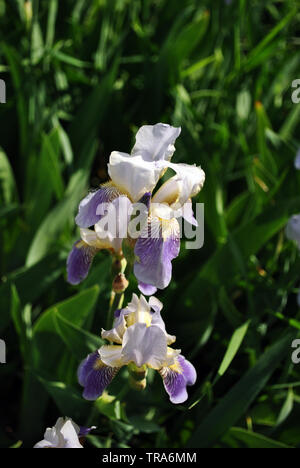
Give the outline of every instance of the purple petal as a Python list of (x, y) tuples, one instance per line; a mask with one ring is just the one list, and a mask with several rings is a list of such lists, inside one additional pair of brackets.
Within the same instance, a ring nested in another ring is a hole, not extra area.
[(138, 287), (142, 294), (149, 296), (150, 296), (156, 293), (157, 289), (156, 287), (149, 284), (147, 284), (140, 282), (138, 285)]
[(78, 379), (80, 384), (84, 386), (83, 397), (88, 400), (95, 400), (100, 397), (104, 390), (109, 384), (120, 368), (115, 368), (107, 366), (101, 361), (98, 351), (91, 354), (80, 364), (78, 371)]
[(87, 276), (94, 257), (98, 250), (94, 247), (90, 246), (80, 239), (79, 241), (75, 242), (69, 255), (67, 261), (67, 278), (68, 282), (75, 285), (81, 282)]
[(98, 359), (100, 359), (100, 356), (97, 350), (96, 352), (89, 354), (81, 363), (78, 369), (77, 374), (80, 385), (85, 386), (89, 375), (94, 369), (94, 366)]
[[(172, 266), (171, 261), (178, 256), (180, 248), (180, 239), (179, 230), (177, 230), (178, 224), (176, 220), (171, 220), (171, 224), (175, 222), (175, 229), (170, 229), (169, 235), (162, 237), (162, 230), (161, 225), (157, 226), (157, 220), (153, 220), (148, 223), (148, 237), (142, 233), (136, 243), (134, 252), (138, 259), (134, 265), (134, 273), (140, 284), (151, 285), (160, 289), (167, 287), (171, 280), (172, 272)], [(155, 232), (156, 230), (157, 237), (151, 237), (150, 235), (151, 231)]]
[(88, 435), (92, 430), (96, 429), (96, 426), (88, 427), (81, 426), (80, 429), (78, 436), (79, 437), (84, 437)]
[(111, 185), (107, 185), (93, 192), (91, 192), (80, 202), (79, 206), (79, 210), (77, 215), (75, 221), (78, 226), (82, 228), (87, 228), (96, 224), (101, 218), (102, 214), (97, 214), (97, 207), (103, 203), (108, 203), (112, 201), (120, 195), (119, 190), (115, 187)]
[(141, 198), (138, 203), (143, 203), (146, 207), (148, 211), (149, 211), (151, 200), (152, 195), (151, 192), (146, 192)]
[(186, 384), (190, 386), (195, 384), (197, 376), (196, 371), (193, 365), (181, 355), (180, 354), (177, 358), (178, 361), (182, 370), (183, 375), (186, 381)]
[(300, 170), (300, 148), (297, 152), (294, 163), (295, 168), (298, 170)]
[(170, 397), (170, 401), (175, 404), (180, 404), (187, 400), (188, 396), (186, 388), (189, 385), (193, 385), (196, 380), (196, 373), (195, 369), (192, 364), (181, 355), (177, 357), (177, 363), (173, 366), (169, 367), (165, 367), (160, 370), (160, 373), (163, 379), (164, 385), (165, 388)]
[(114, 317), (117, 318), (119, 318), (122, 311), (122, 309), (116, 309), (114, 313)]

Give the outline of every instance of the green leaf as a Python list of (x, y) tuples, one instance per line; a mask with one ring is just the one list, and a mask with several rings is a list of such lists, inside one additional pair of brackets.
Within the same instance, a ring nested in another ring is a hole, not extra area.
[(21, 304), (19, 296), (15, 285), (12, 285), (11, 294), (11, 315), (16, 331), (19, 336), (20, 346), (22, 355), (25, 362), (29, 359), (29, 346), (32, 335), (31, 320), (31, 306), (28, 304), (23, 308)]
[(246, 321), (243, 325), (236, 329), (232, 336), (223, 359), (217, 373), (220, 378), (226, 371), (230, 365), (235, 356), (238, 351), (247, 332), (250, 322), (251, 321)]
[(253, 368), (248, 371), (221, 400), (217, 405), (200, 424), (193, 433), (193, 435), (186, 446), (191, 447), (199, 447), (197, 448), (211, 447), (219, 440), (222, 435), (244, 415), (248, 408), (264, 387), (282, 359), (289, 353), (289, 348), (293, 335), (288, 333), (285, 337), (278, 341), (263, 354)]
[(278, 426), (286, 420), (292, 411), (293, 409), (294, 397), (294, 393), (292, 388), (289, 388), (288, 393), (287, 391), (287, 396), (282, 407), (276, 423), (276, 426)]
[(229, 430), (228, 435), (225, 436), (223, 440), (226, 442), (232, 438), (240, 442), (237, 447), (246, 448), (292, 448), (287, 445), (275, 440), (273, 440), (261, 434), (256, 433), (248, 430), (236, 427), (234, 427)]
[(58, 5), (58, 0), (50, 0), (49, 3), (48, 19), (47, 26), (46, 43), (46, 47), (51, 48), (53, 44), (54, 40), (55, 32), (55, 25), (57, 13)]
[(9, 161), (5, 153), (1, 147), (0, 148), (0, 195), (4, 202), (7, 204), (16, 200), (17, 194), (16, 185), (13, 172)]
[(12, 284), (15, 284), (22, 304), (32, 303), (38, 299), (51, 285), (61, 274), (62, 261), (55, 255), (49, 255), (42, 260), (31, 267), (23, 267), (12, 272), (6, 275), (5, 282), (0, 285), (0, 294), (2, 298), (2, 312), (0, 315), (0, 331), (4, 329), (7, 326), (9, 319), (11, 288)]
[[(78, 335), (75, 334), (74, 329), (82, 327), (92, 313), (98, 297), (99, 291), (99, 286), (94, 286), (75, 295), (53, 306), (40, 315), (33, 328), (33, 363), (34, 367), (42, 376), (44, 371), (62, 380), (61, 374), (64, 374), (64, 368), (68, 366), (68, 362), (64, 363), (61, 369), (58, 364), (62, 361), (64, 356), (79, 356), (76, 348), (72, 348), (72, 344), (77, 345), (79, 340)], [(80, 346), (82, 351), (85, 342), (91, 343), (92, 338), (88, 334), (89, 342), (83, 331), (81, 337), (86, 339)], [(67, 343), (71, 353), (65, 353), (66, 349), (63, 343)], [(60, 317), (58, 329), (57, 314)], [(79, 350), (80, 358), (84, 357)]]
[(195, 315), (199, 313), (196, 304), (200, 303), (205, 304), (205, 298), (210, 291), (213, 295), (216, 287), (221, 284), (225, 287), (230, 287), (234, 281), (240, 265), (236, 262), (232, 252), (232, 243), (238, 247), (239, 257), (245, 260), (248, 259), (250, 255), (255, 254), (281, 229), (285, 226), (290, 216), (297, 205), (297, 200), (294, 199), (280, 203), (275, 207), (267, 209), (261, 214), (235, 230), (230, 239), (225, 245), (220, 246), (216, 252), (209, 258), (200, 271), (190, 283), (181, 296), (180, 303), (183, 307), (188, 307), (191, 313)]
[(96, 285), (75, 295), (61, 302), (54, 305), (44, 312), (43, 312), (34, 325), (34, 334), (35, 336), (43, 331), (55, 331), (55, 323), (53, 320), (54, 315), (59, 314), (64, 319), (78, 326), (82, 326), (88, 317), (96, 303), (99, 292), (99, 287)]
[[(67, 221), (71, 224), (75, 223), (73, 220), (75, 210), (83, 194), (87, 181), (89, 173), (87, 169), (78, 169), (72, 176), (70, 180), (63, 199), (59, 203), (46, 217), (39, 228), (30, 246), (26, 261), (26, 266), (31, 266), (43, 258), (49, 250), (50, 247), (54, 242), (66, 226)], [(87, 148), (86, 161), (87, 168), (90, 165), (96, 150), (94, 145), (91, 147)]]
[(77, 390), (62, 382), (56, 381), (50, 381), (38, 376), (38, 379), (55, 402), (59, 410), (61, 415), (71, 417), (75, 421), (86, 420), (86, 415), (89, 410), (91, 406), (91, 403), (83, 399), (81, 393)]
[(74, 354), (80, 362), (88, 353), (93, 352), (105, 343), (101, 338), (78, 327), (69, 321), (65, 319), (57, 312), (53, 316), (56, 329), (59, 335), (62, 339), (68, 348), (70, 352)]

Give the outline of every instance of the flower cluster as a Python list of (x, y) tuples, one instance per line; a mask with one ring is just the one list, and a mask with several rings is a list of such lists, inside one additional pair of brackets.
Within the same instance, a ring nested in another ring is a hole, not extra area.
[[(123, 257), (122, 246), (124, 239), (130, 240), (134, 250), (134, 273), (139, 283), (139, 288), (143, 294), (150, 295), (155, 293), (157, 289), (164, 289), (171, 281), (172, 268), (171, 261), (178, 256), (180, 248), (180, 233), (179, 224), (176, 218), (180, 216), (192, 224), (197, 224), (193, 214), (191, 198), (198, 194), (204, 184), (205, 174), (201, 168), (185, 164), (177, 164), (169, 162), (175, 150), (174, 144), (182, 129), (160, 123), (155, 125), (141, 127), (136, 135), (136, 142), (130, 155), (115, 151), (110, 154), (108, 170), (111, 180), (86, 196), (79, 205), (78, 213), (75, 220), (80, 229), (81, 239), (74, 244), (67, 261), (68, 281), (72, 284), (78, 284), (86, 277), (95, 254), (102, 249), (108, 249), (114, 256)], [(132, 238), (127, 230), (128, 221), (136, 203), (143, 203), (147, 212), (147, 220), (138, 238)], [(106, 229), (101, 222), (108, 206), (115, 211), (117, 219), (117, 230), (113, 233)], [(168, 168), (176, 174), (164, 183), (154, 192), (159, 181)]]
[[(155, 125), (141, 127), (136, 135), (136, 141), (130, 155), (114, 151), (109, 157), (108, 170), (111, 180), (86, 196), (80, 203), (76, 220), (80, 230), (81, 239), (74, 244), (67, 261), (68, 282), (76, 285), (86, 277), (94, 257), (100, 249), (108, 249), (114, 257), (113, 265), (131, 264), (138, 283), (139, 290), (144, 294), (139, 297), (134, 293), (131, 301), (124, 309), (120, 304), (110, 310), (114, 313), (114, 322), (111, 329), (102, 330), (102, 338), (108, 342), (86, 357), (80, 365), (78, 371), (78, 381), (84, 387), (83, 398), (90, 400), (97, 399), (122, 367), (128, 366), (131, 384), (137, 389), (145, 388), (148, 367), (156, 370), (162, 378), (165, 389), (172, 403), (182, 403), (188, 398), (187, 387), (196, 382), (196, 371), (192, 364), (182, 355), (180, 350), (171, 347), (177, 338), (168, 334), (161, 313), (163, 305), (153, 294), (169, 285), (172, 274), (172, 260), (178, 256), (180, 248), (180, 226), (177, 218), (181, 218), (193, 225), (198, 225), (193, 212), (191, 198), (198, 194), (204, 183), (205, 175), (202, 169), (194, 165), (172, 163), (171, 158), (175, 150), (174, 144), (182, 129), (160, 123)], [(112, 297), (121, 296), (128, 284), (124, 268), (120, 268), (113, 282)], [(129, 223), (138, 203), (144, 216), (138, 236), (134, 235)], [(168, 169), (175, 173), (157, 188), (157, 185)], [(113, 211), (116, 223), (107, 224), (106, 214)], [(144, 295), (150, 296), (149, 301), (145, 299)]]
[(97, 351), (89, 355), (81, 364), (78, 371), (79, 382), (84, 388), (83, 397), (89, 400), (95, 400), (101, 395), (122, 366), (134, 364), (134, 371), (144, 376), (148, 367), (156, 370), (160, 373), (166, 390), (172, 403), (183, 403), (187, 398), (186, 386), (195, 384), (196, 378), (196, 372), (192, 364), (181, 355), (179, 350), (172, 349), (169, 345), (175, 342), (176, 338), (168, 334), (160, 312), (163, 306), (161, 302), (152, 295), (148, 303), (142, 294), (139, 299), (134, 293), (132, 299), (126, 308), (116, 311), (113, 329), (106, 331), (102, 329), (102, 338), (107, 339), (111, 344), (104, 345)]

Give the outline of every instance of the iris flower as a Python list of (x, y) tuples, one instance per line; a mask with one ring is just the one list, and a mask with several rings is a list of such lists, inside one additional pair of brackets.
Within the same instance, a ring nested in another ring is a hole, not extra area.
[[(136, 142), (130, 154), (115, 151), (111, 153), (108, 165), (108, 172), (111, 179), (97, 190), (88, 194), (81, 202), (75, 220), (80, 229), (81, 239), (74, 244), (67, 261), (68, 281), (75, 285), (86, 277), (95, 254), (102, 249), (107, 249), (117, 256), (122, 256), (122, 240), (130, 234), (118, 231), (114, 236), (104, 231), (100, 222), (103, 216), (100, 205), (113, 204), (117, 214), (118, 226), (127, 225), (130, 215), (130, 209), (137, 202), (145, 203), (148, 211), (148, 221), (144, 226), (139, 238), (134, 240), (134, 252), (135, 256), (134, 271), (141, 291), (148, 295), (154, 294), (157, 288), (164, 289), (170, 283), (172, 270), (171, 261), (178, 255), (180, 247), (180, 229), (176, 217), (181, 216), (193, 224), (197, 223), (193, 215), (191, 197), (196, 196), (204, 184), (205, 174), (201, 168), (193, 165), (171, 163), (170, 160), (175, 150), (174, 144), (182, 129), (159, 123), (152, 126), (141, 126), (136, 135)], [(168, 180), (153, 194), (154, 188), (169, 167), (176, 174)], [(155, 234), (149, 237), (149, 233)]]
[(176, 338), (168, 334), (160, 314), (162, 303), (152, 295), (148, 302), (142, 294), (139, 299), (134, 293), (131, 300), (127, 307), (116, 311), (113, 329), (106, 331), (102, 329), (102, 338), (108, 340), (110, 344), (101, 346), (96, 352), (89, 354), (85, 360), (80, 364), (78, 371), (78, 381), (84, 388), (83, 397), (88, 400), (98, 399), (122, 366), (134, 364), (139, 370), (150, 368), (157, 370), (162, 377), (165, 389), (169, 395), (171, 402), (176, 404), (184, 402), (188, 397), (186, 386), (195, 384), (196, 378), (196, 371), (192, 364), (181, 355), (179, 350), (172, 349), (169, 345), (175, 342)]
[[(298, 249), (300, 249), (300, 214), (296, 214), (296, 215), (291, 216), (286, 226), (286, 228), (285, 232), (288, 239), (296, 242)], [(297, 303), (300, 308), (300, 292), (299, 290), (297, 297)]]
[(83, 437), (88, 434), (91, 430), (95, 428), (94, 426), (90, 428), (80, 428), (77, 424), (73, 422), (71, 418), (67, 418), (59, 417), (54, 427), (46, 429), (43, 440), (37, 443), (33, 448), (83, 448), (79, 440), (79, 437)]

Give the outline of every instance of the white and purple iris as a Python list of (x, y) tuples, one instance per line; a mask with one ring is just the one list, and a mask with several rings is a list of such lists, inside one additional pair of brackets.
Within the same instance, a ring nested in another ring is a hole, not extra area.
[(149, 302), (141, 295), (139, 299), (134, 293), (131, 300), (127, 307), (116, 311), (113, 329), (106, 331), (102, 329), (102, 337), (111, 343), (103, 346), (98, 350), (90, 355), (80, 364), (78, 371), (79, 382), (84, 388), (83, 397), (88, 400), (98, 399), (122, 366), (134, 364), (138, 368), (151, 368), (157, 370), (161, 376), (166, 390), (172, 403), (183, 403), (188, 397), (186, 387), (195, 383), (196, 379), (196, 371), (192, 364), (181, 355), (179, 350), (172, 349), (169, 345), (175, 342), (175, 337), (168, 334), (160, 314), (163, 305), (155, 296), (150, 297)]
[[(152, 126), (141, 126), (136, 135), (136, 142), (130, 154), (115, 151), (111, 153), (108, 165), (108, 172), (111, 180), (95, 191), (90, 193), (82, 200), (75, 220), (80, 229), (81, 239), (74, 244), (67, 261), (68, 281), (72, 284), (77, 284), (86, 277), (95, 254), (102, 249), (107, 249), (117, 256), (122, 256), (122, 241), (125, 233), (117, 232), (116, 236), (104, 231), (100, 221), (103, 215), (100, 208), (102, 204), (114, 204), (118, 219), (118, 226), (127, 223), (131, 207), (138, 202), (143, 202), (147, 208), (147, 221), (138, 239), (134, 240), (134, 252), (135, 256), (134, 273), (139, 283), (139, 289), (146, 295), (154, 294), (157, 289), (164, 289), (170, 283), (172, 271), (171, 261), (178, 256), (180, 248), (180, 229), (176, 217), (181, 216), (192, 224), (197, 225), (192, 208), (191, 199), (202, 189), (206, 176), (200, 167), (184, 164), (173, 164), (170, 160), (175, 150), (174, 144), (182, 129), (159, 123)], [(174, 171), (175, 175), (169, 179), (153, 194), (155, 187), (168, 168)], [(149, 232), (155, 232), (155, 236), (149, 236)]]
[[(285, 232), (288, 239), (296, 242), (298, 249), (300, 249), (300, 214), (296, 214), (296, 215), (291, 216), (286, 226)], [(297, 297), (297, 303), (300, 308), (300, 292), (299, 290)]]
[(96, 428), (94, 426), (90, 428), (80, 427), (70, 418), (66, 418), (60, 417), (52, 428), (47, 428), (44, 435), (44, 439), (36, 444), (35, 444), (34, 448), (83, 448), (80, 442), (79, 438), (84, 437), (92, 430)]

